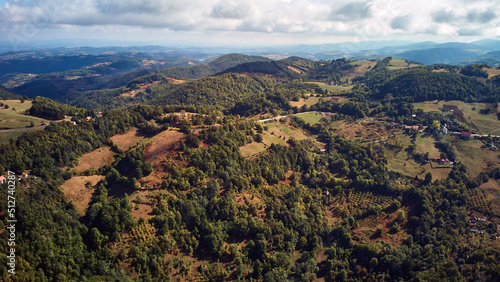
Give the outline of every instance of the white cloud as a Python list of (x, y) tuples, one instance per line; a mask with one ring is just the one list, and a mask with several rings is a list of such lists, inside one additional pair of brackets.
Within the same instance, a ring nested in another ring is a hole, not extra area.
[[(82, 37), (91, 37), (87, 27), (99, 27), (104, 29), (113, 26), (131, 27), (138, 33), (158, 34), (159, 31), (212, 33), (217, 32), (240, 32), (241, 37), (250, 32), (296, 36), (298, 42), (305, 33), (320, 38), (332, 38), (330, 36), (350, 35), (361, 40), (378, 38), (389, 39), (404, 35), (408, 37), (424, 35), (445, 35), (468, 36), (481, 33), (486, 36), (497, 36), (500, 21), (496, 12), (500, 7), (499, 0), (468, 1), (464, 0), (421, 1), (407, 0), (274, 0), (205, 0), (201, 1), (189, 0), (69, 0), (12, 1), (0, 8), (0, 37), (8, 32), (19, 32), (28, 25), (34, 25), (38, 29), (72, 28), (75, 33), (81, 32)], [(46, 31), (43, 36), (48, 36)]]

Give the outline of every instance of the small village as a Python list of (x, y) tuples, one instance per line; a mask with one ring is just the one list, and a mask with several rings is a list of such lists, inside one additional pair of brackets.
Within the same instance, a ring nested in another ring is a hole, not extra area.
[(482, 216), (473, 216), (471, 215), (468, 221), (470, 233), (477, 233), (484, 237), (486, 231), (490, 233), (490, 239), (494, 240), (499, 239), (500, 239), (500, 225), (497, 224), (487, 218), (488, 217)]

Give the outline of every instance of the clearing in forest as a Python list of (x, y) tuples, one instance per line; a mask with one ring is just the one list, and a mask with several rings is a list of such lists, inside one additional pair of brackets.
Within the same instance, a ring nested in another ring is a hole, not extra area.
[[(351, 230), (351, 234), (353, 238), (359, 240), (360, 243), (368, 244), (372, 244), (378, 241), (389, 243), (395, 247), (401, 246), (404, 240), (408, 238), (409, 235), (406, 226), (409, 215), (411, 212), (409, 207), (404, 206), (400, 209), (387, 214), (385, 213), (381, 213), (377, 215), (373, 215), (363, 219), (356, 221), (357, 227)], [(404, 215), (404, 219), (399, 223), (397, 219), (399, 211), (402, 211)], [(391, 230), (391, 228), (394, 223), (398, 224), (399, 228)], [(381, 233), (377, 234), (377, 230), (381, 230)]]
[(122, 150), (126, 151), (130, 148), (135, 145), (140, 141), (144, 139), (144, 136), (138, 132), (138, 128), (134, 127), (124, 134), (118, 134), (110, 138), (113, 142), (115, 144)]
[(116, 154), (110, 150), (112, 149), (108, 146), (104, 146), (81, 156), (79, 162), (78, 166), (73, 169), (78, 172), (82, 172), (89, 169), (93, 168), (97, 169), (106, 165), (110, 165), (113, 161), (113, 156)]
[(496, 68), (483, 68), (488, 74), (488, 78), (494, 77), (500, 75), (500, 69)]
[(150, 145), (147, 146), (145, 157), (145, 162), (151, 162), (154, 167), (160, 164), (166, 156), (167, 157), (171, 153), (180, 142), (185, 135), (185, 134), (176, 129), (172, 129), (163, 131), (152, 137), (147, 141)]
[[(91, 176), (76, 176), (64, 182), (61, 186), (61, 188), (67, 199), (72, 202), (75, 206), (79, 214), (82, 216), (84, 215), (87, 209), (93, 193), (95, 189), (98, 182), (104, 179), (104, 176), (98, 175)], [(84, 186), (88, 182), (92, 184), (88, 187)]]

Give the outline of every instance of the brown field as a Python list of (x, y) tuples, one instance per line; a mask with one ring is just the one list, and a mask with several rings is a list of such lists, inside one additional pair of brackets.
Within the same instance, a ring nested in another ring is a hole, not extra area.
[(482, 69), (486, 70), (489, 76), (487, 77), (489, 78), (500, 75), (500, 69), (494, 68), (484, 68)]
[(301, 74), (304, 72), (300, 69), (296, 67), (292, 66), (288, 66), (289, 69), (293, 70), (293, 71), (298, 73)]
[(360, 121), (352, 122), (341, 121), (333, 123), (336, 125), (333, 128), (336, 134), (342, 135), (346, 138), (351, 140), (362, 139), (368, 141), (372, 141), (383, 140), (388, 141), (395, 140), (401, 132), (400, 128), (394, 127), (390, 127), (386, 124), (378, 122), (366, 121)]
[(144, 139), (143, 135), (142, 135), (138, 132), (138, 128), (134, 127), (124, 134), (119, 134), (114, 136), (110, 138), (119, 148), (125, 151), (129, 149), (131, 147), (135, 145), (140, 141)]
[(303, 105), (307, 105), (308, 107), (317, 103), (321, 100), (319, 99), (324, 99), (325, 101), (332, 100), (335, 102), (340, 102), (346, 98), (347, 97), (341, 96), (334, 96), (332, 97), (309, 97), (306, 99), (300, 98), (299, 101), (290, 101), (290, 103), (292, 107), (297, 107), (299, 108), (303, 106)]
[[(397, 247), (401, 245), (404, 239), (406, 239), (409, 235), (405, 226), (407, 222), (408, 218), (408, 213), (411, 212), (409, 207), (404, 206), (400, 209), (403, 210), (405, 214), (405, 219), (400, 225), (400, 231), (394, 234), (391, 234), (389, 229), (390, 223), (394, 221), (397, 217), (398, 210), (388, 214), (374, 215), (361, 220), (357, 221), (358, 227), (352, 230), (351, 234), (353, 238), (357, 238), (363, 243), (368, 244), (372, 244), (380, 241), (385, 243), (389, 243), (395, 247)], [(377, 228), (381, 228), (383, 232), (381, 237), (377, 238), (373, 236)]]
[(89, 153), (82, 155), (79, 161), (79, 165), (73, 169), (78, 172), (82, 172), (88, 169), (95, 168), (99, 168), (105, 165), (109, 165), (112, 163), (115, 153), (111, 151), (111, 149), (108, 145), (95, 150)]
[(365, 74), (373, 68), (377, 63), (376, 61), (359, 61), (352, 64), (355, 66), (356, 66), (354, 70), (348, 74), (347, 78), (351, 79), (350, 80), (356, 77), (361, 76)]
[(181, 80), (172, 78), (170, 77), (166, 77), (166, 78), (170, 83), (175, 84), (181, 84), (186, 82), (185, 80)]
[[(104, 176), (98, 175), (92, 176), (76, 176), (64, 182), (61, 186), (61, 188), (67, 199), (73, 203), (78, 211), (79, 214), (83, 216), (85, 213), (89, 203), (92, 197), (92, 193), (94, 192), (96, 184), (100, 181), (104, 179)], [(84, 186), (87, 182), (91, 182), (92, 186), (88, 188)]]
[(145, 161), (150, 162), (155, 166), (160, 164), (163, 159), (169, 155), (169, 154), (182, 139), (185, 134), (177, 130), (167, 130), (157, 134), (149, 140), (150, 145), (148, 145), (147, 153), (145, 155)]
[(437, 70), (433, 70), (433, 72), (449, 72), (449, 70), (445, 69), (435, 69)]
[(307, 105), (308, 107), (317, 103), (318, 103), (321, 98), (319, 97), (308, 97), (307, 99), (301, 98), (300, 97), (299, 101), (290, 101), (291, 106), (293, 107), (297, 107), (299, 108), (303, 106), (303, 105)]
[(134, 192), (129, 198), (130, 202), (132, 206), (132, 216), (138, 221), (141, 217), (147, 219), (153, 217), (152, 213), (153, 209), (153, 205), (150, 200), (151, 198), (150, 194), (158, 191), (139, 190)]

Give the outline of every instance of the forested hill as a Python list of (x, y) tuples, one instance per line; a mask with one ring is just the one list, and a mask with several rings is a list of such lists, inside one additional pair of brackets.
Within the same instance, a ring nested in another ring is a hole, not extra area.
[(460, 74), (444, 72), (434, 72), (423, 69), (416, 69), (399, 73), (393, 77), (389, 78), (381, 84), (377, 84), (379, 81), (371, 81), (368, 85), (378, 91), (373, 97), (380, 99), (389, 94), (395, 97), (404, 97), (412, 101), (447, 100), (481, 101), (492, 96), (493, 94), (492, 88), (484, 82), (472, 77), (465, 76)]
[(170, 91), (165, 89), (162, 84), (152, 86), (148, 90), (149, 93), (157, 98), (150, 103), (156, 105), (178, 104), (214, 107), (218, 109), (224, 109), (233, 106), (237, 102), (252, 95), (260, 93), (270, 89), (274, 86), (274, 80), (259, 77), (253, 78), (247, 77), (236, 74), (224, 74), (224, 75), (209, 77), (185, 83), (181, 85), (176, 89)]
[(24, 84), (14, 88), (15, 92), (31, 97), (42, 96), (57, 100), (73, 92), (102, 90), (113, 89), (125, 86), (131, 81), (139, 77), (155, 74), (161, 74), (165, 76), (181, 79), (194, 79), (206, 77), (223, 71), (227, 69), (246, 62), (269, 61), (269, 59), (258, 56), (252, 56), (237, 54), (228, 54), (215, 59), (205, 64), (201, 64), (189, 66), (161, 68), (156, 68), (131, 72), (114, 76), (108, 75), (96, 75), (90, 70), (73, 70), (65, 72), (42, 75)]
[(0, 99), (19, 99), (21, 96), (6, 88), (2, 86), (0, 86)]
[(446, 65), (437, 65), (407, 69), (391, 70), (387, 67), (388, 62), (387, 58), (377, 63), (375, 67), (363, 76), (357, 77), (352, 81), (359, 84), (366, 84), (370, 89), (370, 97), (375, 100), (387, 98), (396, 98), (405, 99), (410, 102), (417, 102), (433, 100), (457, 100), (470, 102), (475, 101), (481, 101), (488, 102), (498, 100), (498, 94), (490, 82), (495, 78), (487, 81), (488, 74), (483, 69), (483, 65), (472, 65), (464, 67), (458, 67)]
[(117, 77), (110, 82), (107, 86), (107, 88), (114, 88), (126, 85), (128, 83), (135, 78), (154, 73), (159, 73), (169, 77), (180, 79), (197, 79), (213, 75), (224, 71), (228, 69), (244, 63), (255, 62), (266, 62), (271, 60), (264, 57), (238, 54), (229, 54), (227, 55), (221, 56), (205, 64), (201, 64), (197, 65), (180, 67), (158, 68), (145, 71), (132, 72)]
[(227, 69), (221, 73), (231, 73), (229, 72), (238, 73), (257, 73), (266, 74), (274, 76), (278, 78), (286, 78), (288, 79), (293, 78), (297, 78), (302, 71), (301, 69), (292, 70), (291, 68), (293, 60), (287, 59), (282, 60), (266, 62), (254, 62), (244, 63), (228, 69)]

